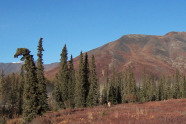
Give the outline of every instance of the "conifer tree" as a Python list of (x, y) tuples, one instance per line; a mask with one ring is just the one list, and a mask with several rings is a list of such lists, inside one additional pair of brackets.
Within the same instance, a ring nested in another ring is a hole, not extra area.
[(22, 114), (23, 108), (22, 110), (23, 104), (23, 99), (24, 85), (25, 81), (24, 83), (24, 68), (23, 70), (24, 66), (22, 66), (21, 69), (21, 71), (19, 75), (18, 89), (18, 114)]
[(173, 97), (176, 99), (180, 97), (180, 77), (179, 72), (177, 69), (176, 72), (174, 83), (174, 90)]
[(106, 104), (108, 101), (109, 87), (109, 82), (108, 71), (108, 67), (106, 70), (106, 81), (104, 83), (104, 87), (102, 91), (102, 104)]
[(48, 108), (47, 95), (46, 84), (46, 80), (44, 76), (44, 70), (43, 61), (43, 57), (42, 59), (43, 55), (42, 52), (44, 51), (43, 46), (43, 38), (40, 38), (38, 46), (38, 50), (37, 48), (38, 51), (37, 56), (38, 56), (37, 65), (37, 72), (38, 86), (37, 84), (38, 90), (38, 100), (39, 100), (38, 104), (37, 113), (40, 115), (44, 113)]
[(183, 98), (186, 98), (186, 79), (184, 75), (182, 78), (181, 88), (180, 86), (181, 97)]
[(85, 86), (84, 73), (84, 69), (83, 56), (82, 51), (80, 54), (79, 68), (76, 76), (76, 80), (75, 93), (75, 107), (78, 108), (85, 107), (86, 105), (86, 101), (85, 97), (86, 99), (85, 95), (86, 93)]
[(68, 100), (69, 98), (68, 102), (69, 100), (69, 104), (70, 106), (68, 107), (73, 108), (75, 104), (74, 98), (75, 84), (75, 72), (73, 62), (73, 58), (71, 54), (71, 58), (69, 62), (69, 75), (68, 90)]
[(126, 97), (128, 90), (127, 92), (128, 78), (128, 73), (126, 72), (124, 72), (124, 74), (122, 82), (122, 86), (121, 89), (122, 87), (121, 93), (122, 99), (122, 103), (125, 103), (126, 101), (125, 97)]
[(146, 95), (147, 85), (146, 87), (147, 82), (146, 71), (144, 67), (143, 77), (142, 81), (141, 94), (141, 99), (140, 97), (141, 100), (139, 101), (144, 102), (146, 101)]
[(168, 77), (166, 85), (168, 85), (166, 87), (166, 91), (167, 99), (169, 99), (173, 98), (173, 93), (172, 86), (172, 82), (171, 77)]
[(107, 66), (106, 73), (106, 85), (105, 83), (106, 92), (105, 96), (106, 98), (106, 102), (108, 102), (108, 98), (110, 85), (109, 72), (109, 70)]
[(149, 76), (146, 81), (146, 89), (147, 87), (146, 92), (146, 101), (151, 101), (152, 96), (151, 95), (151, 78)]
[(154, 77), (152, 77), (151, 90), (150, 88), (151, 97), (151, 101), (155, 101), (156, 99), (156, 83)]
[(121, 89), (122, 85), (122, 80), (120, 74), (118, 74), (116, 82), (117, 82), (116, 87), (116, 95), (117, 103), (121, 103), (122, 101)]
[(114, 84), (111, 84), (109, 90), (108, 98), (108, 102), (111, 102), (113, 104), (117, 104), (116, 94), (116, 90), (114, 86), (112, 85)]
[(2, 70), (0, 80), (1, 78), (0, 82), (1, 80), (0, 85), (1, 87), (0, 92), (1, 90), (0, 95), (0, 102), (2, 106), (2, 110), (1, 110), (4, 115), (5, 111), (5, 106), (7, 102), (7, 96), (8, 98), (7, 91), (7, 84), (5, 79), (4, 70)]
[(89, 81), (89, 68), (88, 55), (86, 52), (84, 57), (84, 61), (83, 65), (84, 63), (83, 68), (83, 75), (84, 73), (83, 77), (84, 81), (84, 86), (83, 86), (85, 90), (85, 99), (87, 102), (87, 96), (88, 98), (90, 84)]
[(96, 106), (98, 103), (98, 91), (99, 93), (98, 88), (98, 84), (96, 74), (96, 68), (94, 55), (92, 55), (91, 63), (90, 78), (89, 76), (90, 88), (89, 93), (87, 99), (87, 106), (91, 107), (92, 106)]
[[(57, 93), (57, 92), (59, 93), (55, 95), (59, 95), (55, 97), (57, 98), (58, 96), (58, 100), (61, 100), (56, 102), (60, 102), (60, 106), (66, 108), (68, 108), (68, 100), (67, 102), (68, 98), (68, 73), (69, 73), (68, 70), (68, 66), (67, 59), (68, 61), (67, 53), (68, 55), (66, 46), (65, 44), (62, 50), (60, 62), (60, 66), (59, 71), (57, 75), (57, 84), (58, 84), (56, 88), (56, 90), (59, 90), (55, 92)], [(61, 95), (63, 96), (60, 96), (60, 91), (62, 93)], [(64, 102), (64, 105), (63, 104), (62, 106), (62, 102)]]
[(113, 66), (112, 70), (112, 74), (111, 83), (109, 89), (108, 98), (108, 102), (111, 102), (113, 104), (117, 104), (117, 94), (116, 87), (115, 74), (115, 70)]
[(36, 68), (33, 57), (34, 56), (30, 55), (30, 51), (28, 49), (24, 48), (18, 48), (16, 54), (13, 56), (16, 58), (21, 55), (24, 56), (20, 59), (23, 61), (25, 60), (24, 68), (25, 70), (25, 79), (23, 100), (23, 123), (27, 123), (29, 122), (36, 116), (37, 112), (38, 99), (37, 92), (38, 91), (37, 88), (38, 81), (37, 79)]
[(161, 100), (164, 100), (166, 95), (166, 91), (165, 93), (166, 90), (165, 89), (166, 81), (164, 76), (163, 76), (161, 84)]
[(64, 108), (64, 102), (62, 96), (62, 87), (61, 89), (62, 86), (58, 80), (58, 74), (56, 74), (56, 81), (55, 81), (53, 94), (56, 105), (55, 104), (56, 109), (60, 108)]
[(17, 100), (18, 96), (17, 89), (17, 85), (15, 73), (12, 73), (10, 77), (11, 81), (9, 84), (10, 89), (9, 92), (8, 96), (9, 94), (8, 98), (10, 107), (10, 112), (9, 113), (11, 117), (15, 114), (16, 114), (18, 110), (17, 109), (18, 101)]

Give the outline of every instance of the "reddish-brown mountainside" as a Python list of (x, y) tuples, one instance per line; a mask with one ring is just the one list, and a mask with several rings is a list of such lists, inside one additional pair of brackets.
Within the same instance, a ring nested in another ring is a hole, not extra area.
[[(118, 72), (123, 72), (127, 67), (131, 66), (133, 71), (134, 72), (137, 79), (140, 79), (145, 66), (147, 73), (158, 77), (164, 75), (170, 75), (174, 73), (177, 68), (181, 73), (186, 74), (186, 32), (170, 32), (163, 36), (147, 35), (134, 35), (136, 34), (122, 36), (121, 38), (117, 40), (104, 45), (98, 48), (88, 51), (89, 58), (93, 53), (95, 55), (97, 71), (98, 75), (100, 79), (103, 79), (105, 75), (105, 71), (107, 67), (108, 67), (111, 72), (113, 65), (117, 73)], [(50, 78), (55, 77), (55, 75), (58, 71), (59, 67), (55, 67), (45, 73), (48, 78)], [(77, 70), (79, 57), (74, 58), (74, 65)]]

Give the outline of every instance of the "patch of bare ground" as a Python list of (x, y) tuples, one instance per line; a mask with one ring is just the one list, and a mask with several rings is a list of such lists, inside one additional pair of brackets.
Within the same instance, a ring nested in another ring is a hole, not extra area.
[[(89, 123), (98, 124), (186, 124), (186, 99), (169, 99), (171, 100), (142, 103), (134, 103), (124, 104), (114, 105), (109, 108), (106, 106), (99, 106), (91, 108), (71, 109), (64, 110), (60, 110), (56, 112), (48, 112), (44, 115), (42, 117), (38, 117), (33, 120), (32, 124), (85, 124)], [(7, 124), (13, 124), (13, 122), (10, 123), (11, 119)]]

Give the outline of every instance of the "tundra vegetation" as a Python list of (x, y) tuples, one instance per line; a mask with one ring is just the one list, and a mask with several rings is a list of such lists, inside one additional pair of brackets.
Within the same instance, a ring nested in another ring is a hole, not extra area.
[[(4, 123), (8, 120), (16, 118), (22, 118), (19, 123), (32, 123), (37, 120), (38, 116), (42, 116), (44, 114), (48, 111), (60, 111), (65, 109), (69, 111), (70, 114), (73, 110), (78, 111), (83, 110), (88, 107), (91, 108), (95, 106), (108, 104), (114, 105), (124, 103), (141, 103), (153, 101), (160, 101), (170, 99), (175, 99), (186, 98), (186, 80), (185, 76), (180, 74), (178, 70), (176, 71), (175, 75), (171, 76), (163, 76), (158, 79), (156, 79), (146, 73), (145, 68), (142, 73), (143, 77), (141, 83), (137, 84), (136, 80), (131, 68), (126, 69), (123, 73), (115, 73), (114, 66), (112, 70), (112, 75), (110, 78), (108, 70), (106, 73), (106, 78), (104, 82), (99, 82), (96, 72), (96, 58), (92, 54), (90, 61), (87, 53), (80, 52), (79, 66), (77, 70), (74, 69), (73, 59), (72, 54), (68, 62), (68, 52), (65, 44), (62, 50), (60, 62), (60, 67), (59, 71), (56, 75), (55, 80), (49, 81), (45, 78), (44, 73), (43, 60), (42, 58), (44, 50), (42, 44), (44, 39), (40, 38), (38, 46), (38, 58), (36, 64), (35, 64), (33, 56), (27, 48), (18, 48), (14, 56), (15, 57), (22, 56), (21, 60), (25, 62), (24, 63), (19, 74), (15, 73), (9, 74), (5, 76), (3, 71), (1, 72), (0, 79), (0, 122)], [(139, 114), (134, 116), (138, 117), (148, 111), (140, 108), (136, 110)], [(101, 117), (105, 117), (107, 109), (99, 113)], [(120, 114), (116, 112), (115, 115), (117, 119)], [(89, 113), (90, 118), (94, 118), (93, 117), (92, 113)], [(103, 84), (103, 88), (100, 88), (100, 84)]]

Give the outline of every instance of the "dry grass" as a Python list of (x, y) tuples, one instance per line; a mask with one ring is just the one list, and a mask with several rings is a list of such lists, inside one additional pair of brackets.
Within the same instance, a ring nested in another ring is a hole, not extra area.
[[(44, 116), (35, 118), (32, 123), (33, 124), (72, 124), (86, 124), (88, 123), (103, 124), (109, 123), (114, 124), (146, 124), (185, 124), (186, 122), (186, 99), (171, 99), (171, 100), (156, 102), (151, 102), (140, 104), (139, 103), (135, 104), (123, 104), (115, 105), (109, 108), (104, 106), (100, 106), (92, 108), (75, 109), (61, 110), (57, 112), (47, 112)], [(9, 123), (9, 121), (8, 120), (8, 124), (15, 124), (13, 123)]]

